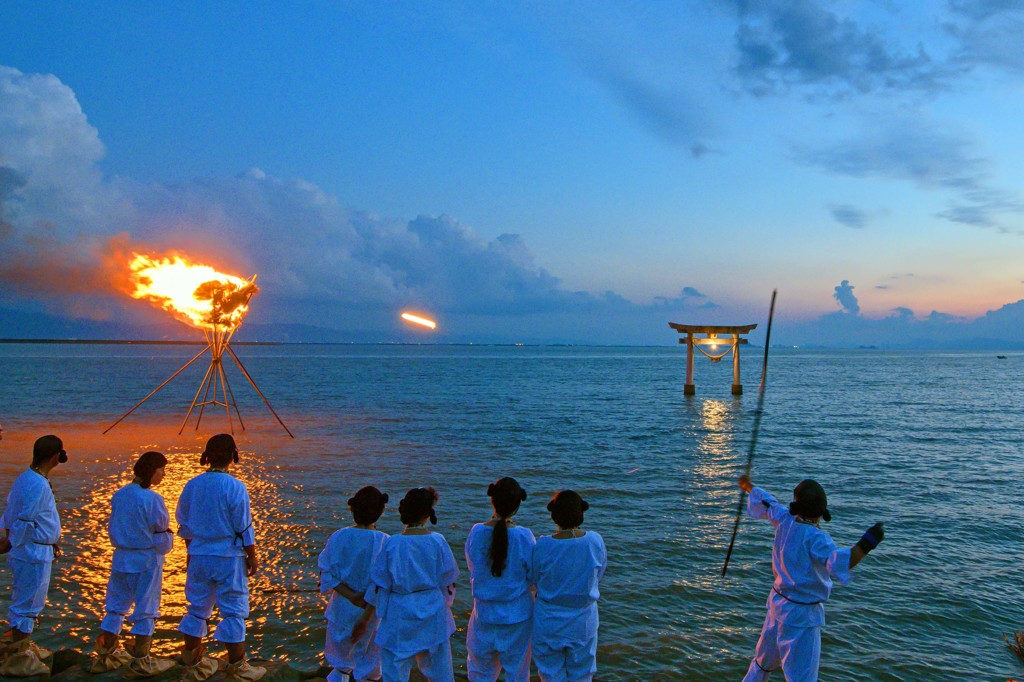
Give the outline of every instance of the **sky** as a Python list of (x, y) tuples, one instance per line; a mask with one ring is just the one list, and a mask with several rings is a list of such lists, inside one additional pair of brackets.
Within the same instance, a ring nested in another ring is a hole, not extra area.
[[(396, 2), (196, 3), (30, 2), (6, 1), (0, 40), (0, 337), (30, 336), (58, 319), (70, 335), (148, 329), (166, 317), (125, 296), (110, 263), (130, 251), (177, 252), (238, 275), (258, 274), (261, 291), (246, 323), (253, 330), (296, 338), (313, 326), (337, 339), (671, 344), (676, 338), (666, 323), (757, 324), (761, 335), (772, 288), (779, 289), (777, 340), (793, 345), (1024, 344), (1024, 128), (1018, 123), (1024, 102), (1024, 0), (869, 1), (753, 0), (670, 2)], [(397, 316), (409, 308), (438, 317), (437, 332), (410, 330)]]

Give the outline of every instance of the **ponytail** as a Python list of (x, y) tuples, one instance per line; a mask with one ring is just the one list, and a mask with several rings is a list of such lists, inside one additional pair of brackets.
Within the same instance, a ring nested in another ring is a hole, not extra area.
[(508, 548), (509, 544), (507, 522), (505, 518), (499, 518), (494, 526), (489, 554), (491, 565), (491, 572), (493, 577), (500, 577), (502, 574), (507, 562)]
[(498, 518), (494, 525), (490, 548), (488, 554), (491, 566), (491, 572), (494, 577), (500, 577), (507, 563), (509, 545), (508, 528), (508, 519), (518, 511), (521, 503), (527, 498), (527, 494), (513, 477), (505, 477), (489, 485), (487, 490)]

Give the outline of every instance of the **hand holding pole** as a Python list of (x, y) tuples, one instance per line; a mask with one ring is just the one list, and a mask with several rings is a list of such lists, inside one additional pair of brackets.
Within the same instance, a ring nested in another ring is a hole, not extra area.
[[(744, 477), (749, 479), (763, 411), (767, 372), (771, 330), (777, 293), (777, 288), (772, 294), (764, 350), (764, 355), (761, 380), (759, 388), (759, 396), (745, 470)], [(741, 520), (746, 495), (746, 491), (741, 489), (732, 535), (725, 560), (723, 566), (721, 575), (725, 577)]]

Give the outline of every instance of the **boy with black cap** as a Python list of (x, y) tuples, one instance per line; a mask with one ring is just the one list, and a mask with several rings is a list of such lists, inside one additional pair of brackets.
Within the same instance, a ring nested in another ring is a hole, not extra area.
[(4, 534), (0, 544), (0, 553), (7, 553), (13, 576), (12, 594), (8, 614), (11, 629), (3, 635), (1, 642), (3, 661), (0, 665), (0, 675), (27, 676), (47, 673), (49, 668), (41, 661), (52, 654), (32, 643), (30, 636), (46, 601), (53, 560), (60, 556), (61, 525), (48, 475), (58, 464), (67, 462), (67, 455), (60, 438), (48, 434), (35, 441), (31, 466), (16, 479), (7, 498), (7, 505), (0, 522)]
[(226, 645), (226, 679), (235, 682), (256, 682), (267, 670), (249, 664), (245, 657), (245, 619), (249, 614), (248, 577), (257, 572), (258, 566), (249, 496), (245, 485), (229, 473), (230, 465), (238, 463), (238, 451), (233, 437), (227, 433), (210, 437), (199, 463), (210, 466), (208, 470), (187, 482), (178, 501), (176, 516), (179, 526), (178, 534), (186, 543), (188, 557), (185, 593), (188, 609), (178, 628), (184, 637), (183, 661), (186, 666), (184, 682), (201, 682), (215, 674), (219, 668), (219, 662), (205, 655), (203, 639), (208, 633), (207, 622), (216, 604), (221, 616), (214, 638)]
[(825, 491), (815, 480), (803, 480), (794, 491), (794, 501), (787, 506), (780, 503), (768, 492), (753, 485), (749, 477), (745, 475), (739, 479), (739, 486), (749, 494), (748, 511), (753, 518), (768, 518), (776, 529), (772, 556), (774, 581), (767, 605), (767, 614), (756, 651), (743, 682), (760, 682), (768, 680), (770, 673), (781, 668), (787, 682), (818, 682), (821, 627), (824, 623), (824, 603), (829, 598), (833, 577), (845, 586), (851, 582), (850, 570), (884, 539), (883, 523), (873, 525), (851, 549), (839, 549), (826, 531), (819, 528), (820, 519), (831, 521)]

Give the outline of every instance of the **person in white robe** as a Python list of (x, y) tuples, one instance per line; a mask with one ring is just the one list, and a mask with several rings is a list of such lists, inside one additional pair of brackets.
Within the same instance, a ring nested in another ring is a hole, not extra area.
[(514, 478), (505, 477), (489, 485), (487, 490), (494, 512), (490, 521), (473, 525), (466, 542), (465, 551), (473, 595), (473, 607), (467, 631), (467, 667), (469, 682), (494, 682), (504, 668), (506, 682), (529, 682), (531, 658), (530, 646), (535, 592), (530, 577), (533, 550), (536, 541), (531, 530), (514, 525), (513, 517), (528, 495)]
[(533, 659), (543, 682), (590, 682), (597, 669), (596, 658), (599, 622), (597, 601), (600, 597), (599, 584), (607, 568), (607, 550), (599, 533), (579, 529), (590, 505), (572, 490), (561, 490), (553, 497), (547, 507), (559, 530), (552, 535), (539, 537), (533, 552), (532, 577), (538, 590), (533, 619)]
[(384, 682), (407, 682), (414, 664), (430, 682), (454, 682), (450, 639), (456, 628), (451, 610), (459, 571), (446, 538), (425, 528), (427, 520), (436, 525), (437, 519), (434, 509), (438, 497), (434, 488), (417, 488), (408, 492), (400, 503), (399, 512), (405, 528), (402, 533), (388, 538), (373, 564), (370, 583), (365, 599), (375, 608), (366, 610), (363, 618), (379, 617), (376, 639), (382, 649), (382, 672)]
[(60, 556), (61, 523), (49, 479), (52, 470), (68, 460), (61, 439), (52, 434), (35, 440), (31, 466), (16, 479), (9, 493), (5, 510), (0, 520), (4, 535), (0, 543), (0, 552), (7, 553), (7, 562), (14, 576), (8, 612), (10, 628), (1, 639), (3, 663), (0, 667), (0, 675), (23, 676), (42, 674), (49, 669), (41, 662), (52, 654), (32, 642), (31, 637), (44, 606), (50, 581), (52, 561)]
[(249, 614), (248, 578), (259, 569), (248, 491), (243, 483), (229, 473), (231, 466), (238, 463), (238, 449), (230, 434), (219, 434), (210, 438), (199, 464), (209, 466), (208, 471), (186, 482), (178, 502), (175, 515), (179, 526), (178, 534), (186, 543), (188, 558), (185, 589), (187, 611), (178, 628), (184, 638), (183, 661), (186, 666), (185, 679), (189, 682), (200, 682), (218, 672), (218, 661), (206, 656), (203, 640), (208, 634), (207, 622), (216, 604), (221, 619), (215, 630), (214, 638), (226, 646), (226, 679), (253, 682), (267, 673), (264, 668), (251, 665), (245, 657), (246, 618)]
[[(105, 615), (100, 625), (101, 632), (96, 642), (91, 672), (102, 672), (115, 669), (128, 662), (133, 677), (147, 677), (159, 674), (173, 667), (174, 661), (154, 658), (150, 653), (156, 620), (159, 616), (165, 555), (172, 549), (174, 536), (169, 527), (170, 521), (163, 497), (152, 488), (163, 481), (167, 459), (162, 453), (152, 451), (142, 454), (133, 467), (134, 480), (112, 495), (108, 532), (114, 549), (105, 602)], [(119, 637), (126, 619), (130, 623), (134, 642), (131, 653), (119, 646)]]
[(816, 482), (809, 479), (802, 481), (794, 491), (794, 501), (788, 505), (781, 504), (768, 492), (754, 485), (745, 474), (738, 483), (748, 494), (748, 513), (755, 518), (769, 520), (776, 529), (772, 555), (774, 581), (767, 603), (767, 613), (753, 659), (744, 678), (744, 682), (764, 682), (774, 671), (781, 670), (786, 682), (817, 682), (820, 657), (821, 628), (825, 622), (824, 603), (829, 599), (834, 579), (847, 586), (851, 580), (850, 571), (884, 539), (884, 524), (876, 523), (851, 549), (839, 549), (826, 531), (819, 527), (820, 520), (831, 521), (825, 490)]
[[(354, 526), (341, 529), (332, 534), (318, 559), (321, 592), (330, 595), (325, 615), (328, 624), (324, 652), (325, 660), (333, 669), (327, 678), (329, 682), (358, 682), (381, 679), (381, 660), (380, 645), (374, 640), (379, 620), (375, 617), (363, 622), (362, 615), (370, 607), (364, 597), (370, 582), (370, 570), (388, 535), (376, 529), (376, 522), (383, 512), (389, 497), (373, 486), (365, 486), (347, 501), (355, 522)], [(365, 624), (356, 632), (358, 623)]]

